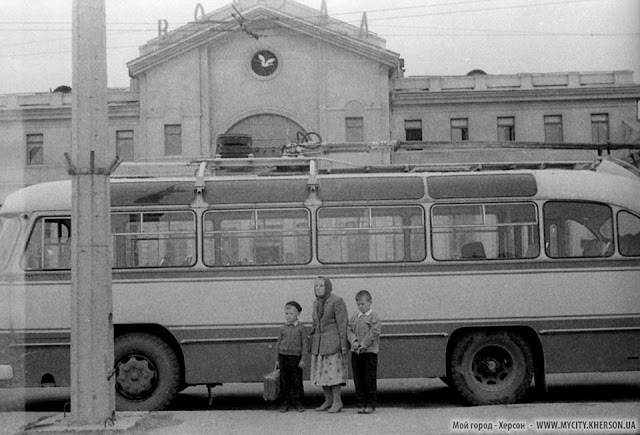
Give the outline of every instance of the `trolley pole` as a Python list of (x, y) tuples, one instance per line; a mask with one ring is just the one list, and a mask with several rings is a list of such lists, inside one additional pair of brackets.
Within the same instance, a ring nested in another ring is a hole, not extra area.
[(72, 13), (72, 57), (73, 67), (72, 136), (71, 155), (65, 153), (72, 181), (72, 207), (71, 328), (71, 416), (73, 425), (104, 424), (115, 412), (114, 355), (112, 313), (110, 218), (110, 173), (116, 167), (115, 154), (108, 141), (106, 33), (105, 0), (73, 0)]

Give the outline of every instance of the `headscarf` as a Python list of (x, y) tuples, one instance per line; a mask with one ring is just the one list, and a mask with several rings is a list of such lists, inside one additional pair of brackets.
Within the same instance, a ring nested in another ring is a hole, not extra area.
[[(317, 306), (317, 311), (318, 319), (321, 319), (324, 313), (324, 304), (326, 299), (332, 291), (332, 285), (331, 281), (327, 278), (318, 275), (317, 279), (322, 279), (324, 282), (325, 291), (323, 296), (316, 296)], [(314, 291), (315, 293), (315, 288)]]

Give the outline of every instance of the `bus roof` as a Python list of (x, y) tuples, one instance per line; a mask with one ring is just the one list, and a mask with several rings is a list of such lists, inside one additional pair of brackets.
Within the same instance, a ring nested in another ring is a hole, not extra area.
[[(417, 200), (425, 196), (440, 199), (519, 198), (540, 199), (587, 200), (614, 204), (640, 213), (640, 180), (606, 172), (583, 170), (546, 169), (542, 170), (527, 170), (470, 172), (363, 174), (318, 175), (318, 197), (323, 201)], [(208, 177), (204, 180), (204, 200), (212, 204), (277, 203), (302, 203), (307, 197), (307, 177), (298, 174), (260, 177), (253, 175), (220, 176)], [(143, 206), (189, 206), (196, 198), (196, 180), (192, 178), (118, 178), (111, 181), (111, 201), (113, 207)], [(71, 180), (40, 183), (9, 194), (0, 210), (1, 214), (26, 213), (37, 211), (63, 211), (71, 209)], [(475, 187), (464, 195), (464, 185)], [(446, 196), (448, 192), (455, 192), (454, 196)], [(446, 189), (447, 183), (454, 187)]]

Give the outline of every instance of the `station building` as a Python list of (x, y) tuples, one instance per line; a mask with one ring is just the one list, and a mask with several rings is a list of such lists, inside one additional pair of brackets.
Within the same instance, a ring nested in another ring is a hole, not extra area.
[[(208, 14), (196, 6), (195, 21), (168, 33), (160, 22), (158, 36), (139, 48), (139, 57), (127, 63), (131, 82), (129, 89), (109, 89), (109, 142), (124, 161), (183, 160), (214, 157), (219, 134), (250, 134), (257, 156), (275, 156), (287, 144), (313, 132), (336, 153), (355, 149), (348, 144), (385, 144), (386, 160), (398, 147), (389, 148), (388, 143), (401, 143), (402, 160), (493, 159), (488, 142), (608, 143), (640, 144), (640, 124), (638, 117), (640, 86), (634, 82), (632, 71), (578, 72), (494, 75), (475, 70), (464, 76), (405, 76), (402, 55), (386, 49), (386, 41), (368, 30), (365, 17), (360, 28), (330, 17), (324, 0), (317, 10), (290, 0), (237, 0)], [(0, 95), (0, 152), (2, 156), (0, 175), (0, 203), (9, 192), (26, 185), (67, 177), (64, 153), (71, 150), (71, 88), (62, 86), (46, 93)], [(474, 146), (455, 156), (446, 144), (465, 142)], [(637, 160), (637, 153), (628, 150), (622, 157)], [(364, 159), (372, 153), (359, 153)]]

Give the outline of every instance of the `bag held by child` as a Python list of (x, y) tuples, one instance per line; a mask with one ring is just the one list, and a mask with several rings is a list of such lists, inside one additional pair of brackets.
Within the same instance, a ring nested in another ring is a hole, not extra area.
[(263, 397), (265, 401), (273, 401), (277, 400), (280, 395), (280, 371), (281, 370), (277, 369), (269, 373), (264, 376), (264, 382)]

